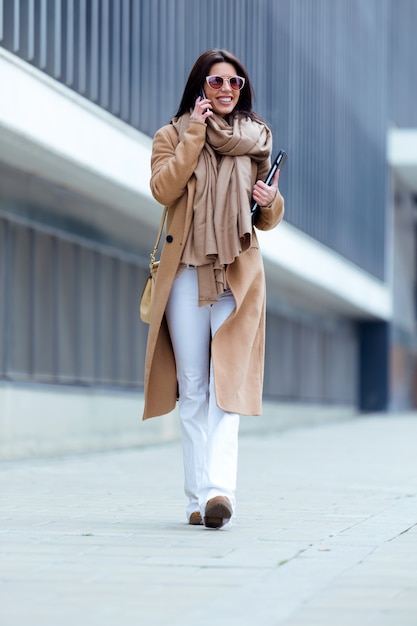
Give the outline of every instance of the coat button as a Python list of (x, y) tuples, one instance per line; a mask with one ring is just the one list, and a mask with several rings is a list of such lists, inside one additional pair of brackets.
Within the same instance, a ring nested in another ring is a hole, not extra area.
[(171, 243), (173, 240), (173, 236), (171, 235), (167, 235), (166, 237), (166, 241), (169, 243)]

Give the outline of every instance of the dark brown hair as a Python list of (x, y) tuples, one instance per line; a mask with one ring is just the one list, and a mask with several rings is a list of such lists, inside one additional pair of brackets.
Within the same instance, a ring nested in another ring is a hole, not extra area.
[(178, 110), (175, 117), (179, 117), (185, 113), (190, 111), (194, 106), (196, 98), (200, 95), (201, 90), (205, 83), (206, 76), (208, 76), (212, 67), (215, 63), (224, 62), (229, 63), (234, 66), (237, 74), (245, 79), (245, 85), (241, 91), (237, 105), (230, 115), (230, 117), (234, 117), (238, 115), (248, 117), (257, 121), (261, 121), (259, 117), (252, 109), (252, 102), (254, 98), (254, 92), (246, 69), (242, 63), (231, 53), (225, 50), (217, 49), (210, 49), (201, 54), (195, 63), (189, 75)]

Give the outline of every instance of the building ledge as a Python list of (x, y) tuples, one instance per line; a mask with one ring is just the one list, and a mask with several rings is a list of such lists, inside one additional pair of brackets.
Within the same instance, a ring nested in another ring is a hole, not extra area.
[(377, 279), (340, 255), (284, 221), (273, 231), (259, 232), (258, 237), (264, 258), (268, 281), (268, 290), (270, 294), (270, 307), (274, 307), (274, 303), (283, 302), (287, 298), (293, 305), (307, 300), (311, 308), (322, 314), (339, 314), (357, 318), (389, 320), (392, 314), (392, 299), (389, 285)]
[(152, 225), (159, 223), (158, 211), (149, 211), (156, 206), (149, 189), (151, 139), (80, 95), (4, 49), (0, 47), (0, 73), (2, 84), (8, 86), (2, 93), (0, 100), (0, 138), (3, 148), (1, 158), (7, 164), (88, 196), (108, 206), (115, 206), (130, 216)]

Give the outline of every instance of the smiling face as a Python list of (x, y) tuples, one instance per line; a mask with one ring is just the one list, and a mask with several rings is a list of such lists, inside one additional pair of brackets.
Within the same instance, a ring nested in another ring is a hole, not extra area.
[[(231, 89), (229, 82), (226, 79), (220, 89), (213, 89), (205, 81), (204, 90), (207, 98), (211, 100), (212, 106), (212, 110), (217, 114), (223, 116), (229, 115), (235, 107), (239, 99), (240, 91)], [(209, 74), (211, 76), (216, 75), (225, 78), (229, 78), (237, 75), (236, 69), (232, 64), (225, 62), (218, 62), (211, 66)]]

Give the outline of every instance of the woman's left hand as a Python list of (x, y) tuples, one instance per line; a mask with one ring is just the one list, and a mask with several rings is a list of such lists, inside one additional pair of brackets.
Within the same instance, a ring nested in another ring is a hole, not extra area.
[(277, 170), (276, 174), (275, 174), (271, 185), (267, 185), (264, 181), (258, 180), (255, 184), (253, 190), (253, 198), (258, 205), (265, 207), (271, 205), (275, 199), (278, 192), (278, 182), (279, 178), (280, 170)]

